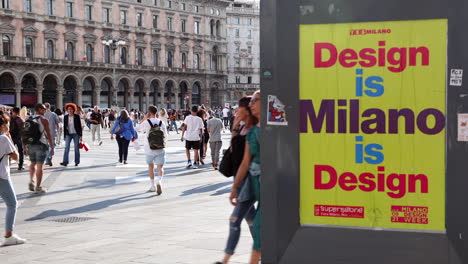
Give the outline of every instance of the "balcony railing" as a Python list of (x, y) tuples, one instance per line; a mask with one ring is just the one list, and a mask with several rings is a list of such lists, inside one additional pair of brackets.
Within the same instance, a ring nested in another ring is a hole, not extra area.
[(241, 83), (237, 84), (237, 83), (235, 84), (228, 84), (226, 85), (227, 89), (239, 89), (244, 90), (253, 89), (257, 90), (260, 89), (260, 84), (251, 84)]

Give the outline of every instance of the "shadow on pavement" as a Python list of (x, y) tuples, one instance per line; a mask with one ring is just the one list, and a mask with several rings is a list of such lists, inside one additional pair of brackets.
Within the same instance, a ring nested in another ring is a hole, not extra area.
[(194, 194), (205, 193), (209, 192), (214, 191), (227, 185), (231, 185), (233, 183), (229, 182), (223, 182), (225, 183), (221, 183), (206, 185), (197, 187), (181, 192), (183, 193), (179, 196), (186, 196)]
[(77, 214), (101, 210), (114, 205), (125, 203), (131, 201), (138, 200), (142, 200), (152, 198), (156, 196), (152, 192), (150, 196), (139, 197), (135, 197), (144, 194), (149, 194), (146, 192), (144, 193), (139, 193), (108, 200), (98, 202), (78, 207), (71, 209), (61, 211), (55, 210), (48, 210), (43, 212), (36, 216), (27, 219), (24, 221), (34, 221), (52, 217), (67, 215)]

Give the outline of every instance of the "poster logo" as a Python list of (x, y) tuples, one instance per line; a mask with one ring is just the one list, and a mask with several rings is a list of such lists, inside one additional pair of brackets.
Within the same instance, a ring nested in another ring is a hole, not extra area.
[[(316, 25), (300, 25), (300, 110), (301, 224), (322, 224), (349, 226), (430, 230), (445, 230), (445, 104), (447, 37), (447, 20), (420, 20), (410, 21)], [(378, 30), (365, 30), (374, 27)]]

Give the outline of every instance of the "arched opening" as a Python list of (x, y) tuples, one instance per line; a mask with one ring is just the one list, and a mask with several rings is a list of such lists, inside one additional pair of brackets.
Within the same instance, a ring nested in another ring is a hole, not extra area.
[(161, 95), (160, 84), (158, 80), (154, 80), (151, 82), (150, 89), (150, 105), (154, 105), (157, 106)]
[(36, 95), (37, 89), (37, 82), (35, 77), (31, 74), (27, 74), (27, 75), (23, 77), (21, 84), (22, 88), (21, 103), (21, 105), (28, 107), (33, 107), (37, 102), (37, 93)]
[(73, 76), (69, 76), (65, 78), (63, 86), (64, 87), (63, 96), (63, 103), (64, 105), (68, 103), (77, 103), (76, 90), (77, 92), (77, 79)]
[(65, 58), (70, 61), (74, 61), (75, 55), (75, 48), (73, 42), (68, 42), (67, 45), (67, 49), (65, 55), (66, 55)]
[(93, 46), (91, 44), (87, 44), (86, 49), (86, 58), (87, 62), (93, 62)]
[(179, 101), (180, 99), (179, 105), (184, 107), (184, 109), (186, 109), (190, 102), (190, 100), (189, 102), (190, 96), (188, 92), (188, 86), (187, 82), (183, 81), (179, 84)]
[(219, 37), (221, 36), (221, 24), (219, 20), (217, 20), (216, 23), (216, 36)]
[(85, 108), (91, 108), (94, 106), (93, 102), (95, 102), (94, 93), (95, 85), (95, 81), (91, 77), (87, 77), (83, 82), (82, 102), (82, 107)]
[(117, 99), (117, 105), (120, 107), (124, 107), (129, 110), (128, 94), (129, 86), (129, 81), (126, 79), (121, 79), (119, 82), (118, 86)]
[(47, 43), (47, 58), (50, 59), (54, 59), (55, 57), (55, 49), (54, 45), (55, 47), (53, 40), (48, 40)]
[(113, 81), (109, 78), (105, 78), (101, 83), (100, 102), (100, 104), (99, 104), (101, 108), (110, 108), (112, 105), (112, 100), (113, 96), (111, 92), (112, 82)]
[(210, 20), (210, 36), (214, 36), (215, 32), (215, 22), (212, 18), (212, 20)]
[(0, 77), (0, 104), (8, 105), (13, 106), (15, 105), (15, 87), (16, 85), (14, 76), (10, 73), (3, 73)]
[(54, 106), (57, 105), (57, 92), (58, 82), (57, 78), (53, 75), (49, 75), (44, 79), (43, 86), (44, 89), (43, 94), (43, 102), (47, 102)]
[(174, 95), (175, 84), (172, 80), (168, 80), (165, 85), (164, 94), (165, 101), (165, 105), (166, 109), (175, 108), (175, 93)]
[(25, 41), (25, 53), (26, 57), (31, 58), (35, 57), (34, 56), (34, 42), (32, 38), (26, 38)]
[(215, 83), (212, 84), (211, 91), (211, 106), (214, 107), (219, 107), (221, 106), (221, 102), (219, 96), (220, 95), (219, 88), (219, 84), (215, 82)]
[(146, 107), (144, 96), (144, 86), (145, 88), (144, 81), (140, 79), (138, 80), (137, 80), (135, 84), (134, 99), (135, 100), (134, 104), (134, 108), (143, 111)]
[(199, 82), (195, 82), (192, 88), (192, 97), (191, 95), (192, 101), (192, 105), (196, 105), (197, 106), (201, 105), (201, 86)]
[(9, 36), (5, 35), (4, 35), (2, 39), (3, 56), (11, 56), (11, 40)]

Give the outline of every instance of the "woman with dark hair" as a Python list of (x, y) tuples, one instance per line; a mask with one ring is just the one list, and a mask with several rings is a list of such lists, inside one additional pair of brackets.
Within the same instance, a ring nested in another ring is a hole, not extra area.
[[(254, 209), (255, 198), (252, 192), (250, 192), (251, 182), (247, 182), (246, 178), (241, 180), (236, 189), (237, 193), (242, 193), (241, 197), (239, 197), (230, 217), (230, 229), (227, 244), (225, 250), (225, 255), (222, 262), (217, 262), (217, 264), (224, 264), (228, 263), (236, 248), (240, 237), (242, 219), (245, 219), (250, 229), (251, 234), (253, 238), (253, 222), (255, 215), (255, 207)], [(236, 110), (235, 118), (233, 124), (232, 138), (230, 147), (227, 151), (231, 152), (234, 171), (234, 177), (243, 160), (246, 143), (246, 136), (252, 127), (254, 127), (258, 122), (258, 120), (252, 113), (249, 105), (252, 97), (244, 97), (239, 100), (239, 106)]]
[(63, 161), (60, 165), (67, 166), (69, 162), (69, 156), (70, 146), (72, 139), (74, 142), (74, 149), (75, 157), (74, 155), (75, 166), (78, 166), (80, 162), (80, 152), (79, 145), (82, 140), (82, 129), (83, 129), (80, 115), (76, 113), (78, 109), (76, 105), (72, 103), (67, 103), (65, 108), (68, 113), (69, 114), (64, 116), (64, 129), (65, 147)]
[(127, 164), (128, 151), (129, 143), (134, 140), (138, 138), (138, 135), (134, 128), (133, 123), (129, 116), (128, 112), (125, 110), (121, 110), (119, 118), (117, 118), (111, 130), (111, 140), (115, 139), (114, 138), (114, 134), (116, 135), (116, 139), (118, 144), (119, 152), (119, 163)]
[(15, 192), (10, 176), (10, 164), (9, 159), (18, 160), (18, 154), (14, 145), (13, 146), (13, 141), (9, 133), (9, 117), (4, 112), (0, 111), (0, 195), (5, 203), (6, 207), (6, 214), (5, 227), (6, 225), (3, 246), (7, 246), (14, 245), (23, 244), (27, 241), (12, 233), (13, 231), (17, 209), (17, 201)]

